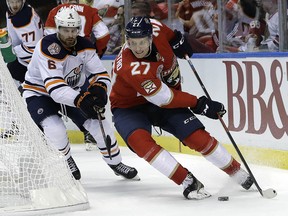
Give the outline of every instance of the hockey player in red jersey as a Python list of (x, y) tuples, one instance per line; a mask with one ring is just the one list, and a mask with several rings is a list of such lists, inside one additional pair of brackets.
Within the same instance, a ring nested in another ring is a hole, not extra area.
[(121, 51), (114, 61), (113, 72), (115, 79), (110, 96), (111, 108), (116, 129), (128, 145), (139, 157), (143, 158), (159, 171), (177, 184), (182, 184), (184, 188), (183, 194), (186, 199), (203, 199), (210, 196), (201, 182), (194, 177), (192, 173), (185, 168), (167, 151), (156, 143), (151, 136), (151, 126), (157, 126), (175, 136), (186, 146), (202, 154), (206, 159), (225, 172), (244, 188), (249, 189), (253, 183), (249, 174), (240, 167), (240, 163), (235, 160), (217, 140), (208, 133), (203, 125), (194, 114), (200, 114), (212, 119), (218, 119), (218, 115), (223, 116), (226, 111), (222, 103), (210, 100), (204, 96), (199, 98), (180, 89), (181, 77), (176, 57), (183, 58), (185, 54), (192, 55), (191, 50), (185, 39), (180, 32), (172, 30), (158, 21), (144, 17), (133, 17), (126, 26), (126, 42)]
[[(129, 179), (139, 180), (136, 169), (123, 164), (120, 150), (112, 129), (104, 115), (105, 110), (104, 108), (107, 103), (107, 92), (110, 87), (110, 77), (106, 70), (103, 66), (97, 54), (94, 46), (88, 39), (78, 36), (79, 30), (81, 27), (81, 21), (80, 17), (76, 11), (70, 8), (61, 8), (55, 17), (57, 29), (57, 33), (43, 37), (37, 44), (31, 61), (28, 67), (23, 87), (24, 91), (23, 96), (26, 100), (28, 110), (33, 120), (43, 131), (49, 143), (65, 155), (68, 164), (73, 175), (77, 180), (81, 178), (81, 174), (71, 154), (70, 144), (67, 136), (65, 124), (60, 114), (67, 116), (90, 132), (97, 141), (97, 145), (102, 155), (104, 160), (115, 173)], [(102, 114), (101, 119), (106, 134), (110, 136), (111, 140), (110, 147), (105, 143), (100, 130), (98, 111)], [(85, 84), (87, 78), (90, 84), (86, 91), (81, 91), (81, 87)]]
[(91, 34), (96, 40), (96, 46), (97, 52), (100, 57), (101, 58), (104, 53), (106, 49), (107, 44), (110, 38), (110, 36), (108, 28), (98, 15), (98, 10), (89, 6), (85, 4), (79, 4), (79, 0), (61, 0), (61, 4), (54, 8), (50, 11), (45, 24), (45, 35), (57, 32), (56, 31), (56, 27), (55, 23), (54, 18), (58, 10), (63, 7), (67, 7), (75, 9), (78, 13), (81, 19), (82, 24), (82, 28), (80, 31), (79, 35), (84, 37), (91, 38)]

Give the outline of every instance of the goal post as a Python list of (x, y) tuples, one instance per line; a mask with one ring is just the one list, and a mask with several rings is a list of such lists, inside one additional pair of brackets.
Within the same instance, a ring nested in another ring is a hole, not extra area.
[(48, 145), (42, 132), (36, 125), (31, 118), (27, 110), (26, 105), (17, 88), (8, 70), (0, 52), (0, 216), (13, 215), (43, 215), (89, 209), (89, 204), (87, 195), (80, 182), (74, 179), (65, 160), (65, 157), (55, 148)]

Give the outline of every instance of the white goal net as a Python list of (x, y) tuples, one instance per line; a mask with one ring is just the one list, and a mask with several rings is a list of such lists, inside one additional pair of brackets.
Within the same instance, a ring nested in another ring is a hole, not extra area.
[(0, 53), (0, 215), (44, 215), (69, 211), (82, 210), (89, 208), (87, 196), (79, 181), (74, 180), (65, 161), (64, 156), (46, 143), (43, 134), (34, 123), (28, 112), (24, 101), (21, 97)]

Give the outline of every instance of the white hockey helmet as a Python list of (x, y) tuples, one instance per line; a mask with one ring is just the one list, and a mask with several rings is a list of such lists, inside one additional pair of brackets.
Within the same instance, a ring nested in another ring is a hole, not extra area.
[[(11, 9), (10, 2), (12, 0), (6, 0), (6, 3), (8, 8), (11, 13), (13, 13), (13, 10)], [(26, 1), (27, 0), (19, 0), (22, 1), (22, 5), (20, 9), (19, 8), (19, 12), (23, 7)]]
[(75, 4), (79, 4), (79, 0), (61, 0), (62, 5), (63, 4), (70, 3)]
[(70, 8), (69, 8), (64, 7), (60, 8), (55, 17), (55, 22), (57, 30), (60, 28), (58, 27), (76, 27), (80, 29), (81, 27), (81, 20), (79, 15), (74, 9)]

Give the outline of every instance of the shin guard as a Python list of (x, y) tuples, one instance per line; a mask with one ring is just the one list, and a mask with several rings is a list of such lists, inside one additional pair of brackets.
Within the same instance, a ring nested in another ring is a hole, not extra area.
[(145, 159), (152, 166), (160, 172), (172, 180), (177, 184), (181, 184), (187, 175), (188, 172), (171, 154), (156, 143), (151, 136), (151, 134), (145, 130), (139, 129), (133, 132), (128, 138), (128, 144), (138, 156)]
[(216, 166), (221, 169), (229, 175), (231, 175), (236, 172), (240, 169), (240, 165), (231, 155), (215, 138), (210, 136), (210, 135), (207, 131), (203, 130), (198, 130), (186, 138), (183, 142), (186, 145), (190, 148), (195, 150), (200, 153), (209, 161)]

